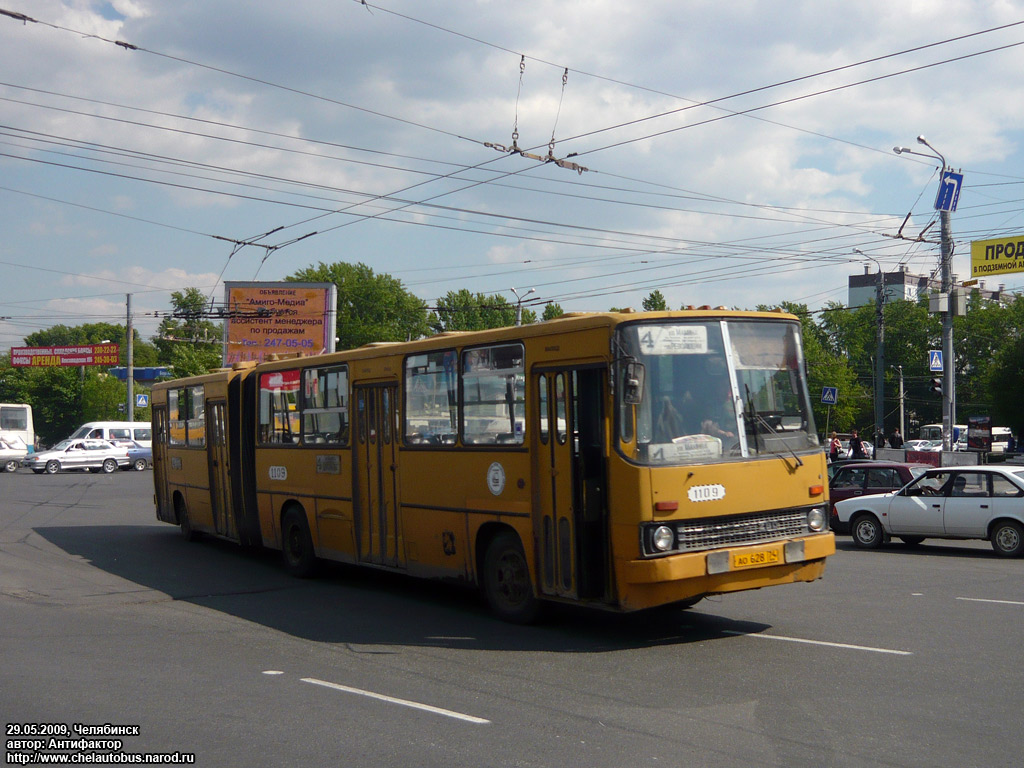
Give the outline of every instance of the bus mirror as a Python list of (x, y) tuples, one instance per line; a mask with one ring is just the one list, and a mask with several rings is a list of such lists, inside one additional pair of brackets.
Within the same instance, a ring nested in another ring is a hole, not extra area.
[(635, 405), (641, 402), (645, 376), (645, 368), (644, 364), (636, 362), (628, 362), (625, 366), (625, 370), (623, 384), (623, 401), (627, 404)]

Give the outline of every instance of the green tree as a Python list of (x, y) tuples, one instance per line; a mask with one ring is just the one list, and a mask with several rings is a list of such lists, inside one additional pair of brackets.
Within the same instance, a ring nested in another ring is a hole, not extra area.
[(546, 304), (542, 316), (542, 320), (547, 321), (562, 316), (564, 312), (560, 304), (554, 302)]
[[(858, 380), (855, 372), (846, 357), (831, 350), (829, 346), (827, 332), (815, 322), (806, 305), (782, 301), (780, 308), (801, 318), (802, 343), (807, 371), (808, 387), (816, 426), (819, 431), (847, 431), (856, 425), (866, 399), (870, 397)], [(838, 392), (838, 400), (834, 406), (822, 405), (820, 394), (825, 387), (835, 387)], [(758, 310), (767, 312), (775, 308), (760, 304)]]
[(285, 280), (296, 282), (333, 282), (337, 287), (337, 322), (336, 326), (337, 346), (339, 350), (352, 348), (376, 341), (401, 341), (419, 338), (430, 331), (429, 314), (422, 300), (406, 290), (401, 281), (387, 274), (375, 274), (371, 268), (362, 263), (352, 264), (341, 262), (330, 264), (322, 263), (300, 270)]
[(661, 291), (656, 289), (643, 299), (642, 304), (644, 311), (666, 311), (668, 308), (666, 300)]
[(993, 407), (991, 415), (997, 425), (1009, 427), (1019, 442), (1024, 438), (1024, 400), (1021, 396), (1021, 384), (1024, 373), (1024, 333), (1018, 333), (1015, 338), (1011, 338), (999, 351), (989, 373), (988, 379)]
[[(472, 293), (465, 288), (458, 291), (450, 291), (444, 296), (438, 299), (431, 325), (435, 332), (481, 330), (515, 325), (516, 306), (499, 294), (486, 295), (482, 293)], [(537, 319), (536, 313), (528, 308), (522, 308), (522, 324), (534, 323)]]
[(176, 378), (202, 374), (220, 366), (222, 362), (222, 325), (211, 321), (207, 317), (207, 299), (197, 288), (192, 287), (171, 293), (172, 316), (163, 318), (153, 341), (159, 352), (159, 363), (171, 367)]

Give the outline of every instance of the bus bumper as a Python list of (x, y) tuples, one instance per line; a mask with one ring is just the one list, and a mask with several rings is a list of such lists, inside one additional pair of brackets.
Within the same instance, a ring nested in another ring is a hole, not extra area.
[(821, 578), (825, 569), (825, 558), (835, 553), (835, 538), (831, 531), (788, 541), (675, 555), (643, 560), (618, 561), (620, 591), (619, 604), (623, 610), (638, 610), (672, 603), (703, 595), (724, 593), (797, 582), (809, 582)]

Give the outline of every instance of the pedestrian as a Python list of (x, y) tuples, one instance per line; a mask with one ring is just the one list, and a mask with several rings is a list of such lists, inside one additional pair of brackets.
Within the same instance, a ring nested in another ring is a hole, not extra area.
[(862, 440), (859, 436), (859, 432), (856, 428), (852, 430), (851, 437), (849, 442), (850, 446), (850, 457), (854, 459), (868, 459), (867, 454)]
[(841, 442), (837, 434), (834, 430), (831, 434), (828, 453), (830, 463), (838, 460), (842, 447)]
[(904, 442), (902, 437), (900, 433), (899, 427), (895, 427), (890, 437), (889, 442), (890, 447), (897, 449), (902, 448)]

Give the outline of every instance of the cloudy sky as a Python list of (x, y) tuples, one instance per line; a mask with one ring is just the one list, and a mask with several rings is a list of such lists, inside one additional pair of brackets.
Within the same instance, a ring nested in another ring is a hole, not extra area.
[[(318, 262), (360, 262), (396, 276), (429, 306), (448, 291), (464, 288), (512, 297), (511, 288), (573, 311), (635, 305), (657, 287), (672, 306), (709, 304), (742, 307), (791, 299), (815, 307), (846, 299), (847, 278), (869, 265), (929, 274), (937, 269), (936, 160), (892, 153), (894, 144), (929, 152), (914, 139), (923, 134), (965, 178), (954, 222), (954, 272), (969, 277), (969, 241), (1024, 233), (1024, 1), (1012, 0), (649, 0), (637, 6), (610, 0), (385, 0), (363, 3), (353, 0), (0, 0), (0, 348), (21, 344), (25, 334), (50, 325), (124, 321), (127, 293), (142, 335), (151, 336), (172, 292), (192, 285), (222, 302), (222, 281), (277, 280)], [(529, 154), (564, 161), (558, 165), (507, 151), (514, 144)], [(1009, 275), (1006, 288), (1024, 290), (1024, 275)]]

